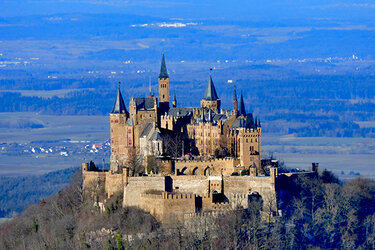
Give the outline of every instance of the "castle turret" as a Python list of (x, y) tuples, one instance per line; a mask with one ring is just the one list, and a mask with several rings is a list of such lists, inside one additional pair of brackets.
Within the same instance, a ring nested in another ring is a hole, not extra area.
[(219, 113), (221, 102), (217, 94), (214, 84), (212, 80), (211, 73), (212, 69), (210, 69), (209, 78), (205, 92), (203, 97), (201, 101), (201, 107), (203, 108), (207, 108), (212, 109), (215, 113)]
[(165, 114), (169, 109), (169, 77), (166, 66), (164, 54), (163, 54), (162, 58), (161, 65), (160, 73), (158, 78), (159, 88), (159, 110), (160, 114)]
[(208, 115), (208, 122), (212, 122), (213, 120), (212, 116), (212, 112), (210, 108), (209, 110)]
[(233, 111), (235, 114), (236, 116), (238, 112), (238, 104), (236, 90), (236, 86), (234, 86), (233, 101)]
[(238, 115), (241, 116), (246, 116), (246, 112), (244, 103), (242, 91), (241, 90), (240, 101)]
[(127, 161), (129, 156), (129, 152), (134, 148), (134, 127), (130, 124), (131, 119), (129, 118), (129, 114), (126, 108), (120, 89), (120, 84), (119, 86), (115, 102), (112, 110), (110, 114), (110, 119), (111, 153), (111, 170), (117, 169), (117, 167), (121, 165), (125, 165)]
[(111, 112), (111, 114), (123, 114), (127, 119), (129, 116), (129, 114), (127, 110), (121, 93), (120, 88), (120, 82), (119, 85), (115, 102), (113, 108)]

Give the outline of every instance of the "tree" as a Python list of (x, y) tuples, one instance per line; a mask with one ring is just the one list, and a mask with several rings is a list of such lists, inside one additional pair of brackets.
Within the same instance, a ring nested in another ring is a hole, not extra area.
[(140, 174), (144, 173), (144, 168), (142, 164), (143, 156), (139, 154), (134, 151), (132, 151), (129, 155), (128, 161), (130, 169), (130, 172), (131, 176), (136, 176)]

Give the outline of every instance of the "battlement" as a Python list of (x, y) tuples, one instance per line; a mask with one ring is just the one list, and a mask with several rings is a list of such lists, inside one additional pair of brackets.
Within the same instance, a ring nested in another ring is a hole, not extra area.
[(185, 159), (176, 160), (176, 163), (188, 163), (186, 162), (193, 163), (195, 162), (200, 163), (214, 163), (212, 162), (219, 163), (225, 163), (237, 160), (236, 158), (216, 158), (214, 159), (195, 159), (191, 160)]
[(185, 213), (184, 216), (186, 218), (202, 218), (210, 216), (215, 217), (222, 215), (228, 212), (229, 211), (204, 211), (206, 212), (192, 213)]
[(165, 192), (160, 193), (162, 194), (149, 194), (145, 193), (141, 194), (141, 197), (144, 198), (155, 199), (172, 200), (182, 200), (182, 199), (186, 200), (195, 199), (196, 195), (194, 194), (177, 194)]
[(248, 194), (244, 193), (235, 193), (231, 194), (232, 198), (235, 199), (246, 199), (248, 198)]
[(214, 203), (211, 205), (211, 209), (214, 210), (231, 210), (232, 208), (229, 202), (222, 202), (218, 203)]

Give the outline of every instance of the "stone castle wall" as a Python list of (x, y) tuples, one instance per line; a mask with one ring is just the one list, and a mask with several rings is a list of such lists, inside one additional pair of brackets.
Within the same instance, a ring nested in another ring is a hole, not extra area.
[(178, 174), (193, 175), (210, 175), (208, 174), (217, 175), (231, 175), (234, 171), (239, 173), (245, 168), (240, 166), (240, 160), (233, 158), (229, 158), (227, 159), (223, 159), (201, 160), (192, 160), (194, 161), (186, 160), (181, 160), (175, 161), (175, 166), (176, 172), (178, 168)]

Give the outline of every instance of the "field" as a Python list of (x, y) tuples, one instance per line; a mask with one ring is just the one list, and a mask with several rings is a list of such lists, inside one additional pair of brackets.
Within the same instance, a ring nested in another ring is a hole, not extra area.
[[(94, 143), (101, 143), (109, 138), (109, 128), (108, 117), (100, 116), (59, 116), (41, 115), (34, 113), (0, 113), (0, 123), (3, 124), (10, 120), (21, 120), (32, 121), (28, 124), (38, 123), (44, 126), (40, 128), (32, 128), (28, 127), (16, 128), (0, 127), (0, 154), (1, 158), (0, 167), (0, 175), (12, 176), (34, 174), (40, 174), (60, 169), (80, 166), (83, 161), (93, 160), (97, 163), (101, 163), (106, 156), (106, 152), (100, 151), (91, 153), (85, 146), (89, 145), (89, 150)], [(37, 148), (50, 149), (54, 152), (47, 153), (41, 152), (32, 153), (31, 148)], [(68, 156), (61, 155), (61, 152), (69, 152)]]
[[(80, 166), (82, 161), (94, 160), (96, 163), (109, 162), (109, 153), (103, 151), (82, 153), (82, 147), (105, 141), (109, 138), (109, 121), (108, 116), (64, 116), (42, 115), (35, 113), (0, 113), (0, 125), (10, 120), (24, 120), (44, 125), (40, 128), (19, 127), (11, 128), (0, 128), (0, 148), (6, 146), (14, 146), (14, 150), (10, 149), (6, 152), (1, 151), (0, 175), (14, 176), (19, 175), (40, 174), (59, 169)], [(262, 140), (262, 157), (271, 155), (284, 162), (286, 166), (290, 168), (309, 169), (312, 162), (319, 162), (321, 169), (331, 170), (344, 179), (360, 176), (375, 178), (375, 138), (341, 138), (319, 137), (298, 137), (294, 135), (264, 134)], [(58, 154), (35, 154), (23, 151), (31, 147), (53, 147), (61, 151), (70, 151), (69, 157)], [(12, 144), (18, 144), (17, 148)]]

